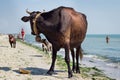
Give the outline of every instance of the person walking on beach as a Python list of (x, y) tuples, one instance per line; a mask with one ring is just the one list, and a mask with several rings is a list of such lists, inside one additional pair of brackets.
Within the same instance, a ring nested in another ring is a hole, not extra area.
[(110, 37), (106, 36), (106, 41), (107, 45), (109, 42), (109, 38)]
[(25, 32), (23, 28), (22, 27), (21, 32), (22, 40), (24, 41)]

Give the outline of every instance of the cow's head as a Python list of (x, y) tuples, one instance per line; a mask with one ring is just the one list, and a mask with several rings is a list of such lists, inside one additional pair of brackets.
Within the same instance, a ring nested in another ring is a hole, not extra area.
[(30, 12), (27, 10), (26, 11), (29, 15), (30, 16), (25, 16), (20, 19), (25, 22), (26, 22), (30, 21), (31, 29), (31, 34), (36, 35), (38, 35), (39, 32), (38, 32), (36, 24), (36, 19), (40, 16), (41, 12), (38, 11), (34, 12), (36, 11)]

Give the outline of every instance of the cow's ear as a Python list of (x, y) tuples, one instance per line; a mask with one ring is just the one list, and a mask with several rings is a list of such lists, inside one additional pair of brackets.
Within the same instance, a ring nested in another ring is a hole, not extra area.
[(31, 17), (25, 16), (21, 18), (22, 21), (27, 22), (31, 19), (29, 18)]

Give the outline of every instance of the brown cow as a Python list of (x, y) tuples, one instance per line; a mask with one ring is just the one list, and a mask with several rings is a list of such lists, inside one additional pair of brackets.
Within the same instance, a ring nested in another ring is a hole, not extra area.
[(9, 41), (11, 48), (14, 47), (12, 48), (16, 48), (16, 40), (12, 34), (9, 34), (8, 37), (9, 37)]
[(65, 60), (67, 64), (68, 70), (68, 76), (69, 78), (73, 76), (72, 71), (70, 67), (70, 59), (69, 57), (70, 49), (74, 58), (74, 48), (76, 48), (76, 65), (74, 64), (73, 70), (76, 70), (76, 73), (80, 73), (79, 66), (79, 56), (82, 54), (81, 49), (81, 44), (83, 41), (85, 37), (87, 29), (87, 23), (86, 16), (82, 13), (76, 11), (72, 8), (66, 7), (58, 7), (58, 8), (51, 10), (52, 11), (42, 13), (38, 11), (36, 12), (30, 12), (28, 11), (26, 12), (30, 14), (30, 16), (26, 16), (22, 17), (22, 20), (25, 22), (30, 21), (31, 28), (32, 32), (31, 33), (37, 37), (35, 38), (39, 38), (35, 40), (40, 40), (42, 41), (39, 35), (41, 33), (43, 33), (46, 37), (48, 41), (52, 44), (52, 63), (50, 68), (48, 72), (47, 73), (51, 75), (52, 73), (53, 75), (55, 63), (56, 59), (57, 51), (59, 51), (59, 49), (64, 48), (65, 50)]

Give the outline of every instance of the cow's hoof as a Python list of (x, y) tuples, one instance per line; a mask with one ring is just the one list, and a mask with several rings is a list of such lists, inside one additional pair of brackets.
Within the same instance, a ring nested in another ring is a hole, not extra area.
[(68, 78), (70, 78), (74, 75), (70, 74), (69, 73)]
[(48, 71), (47, 73), (48, 75), (52, 75), (53, 73), (53, 71)]
[(76, 73), (80, 73), (80, 70), (76, 70)]
[(72, 67), (72, 72), (75, 73), (75, 69), (73, 68)]

